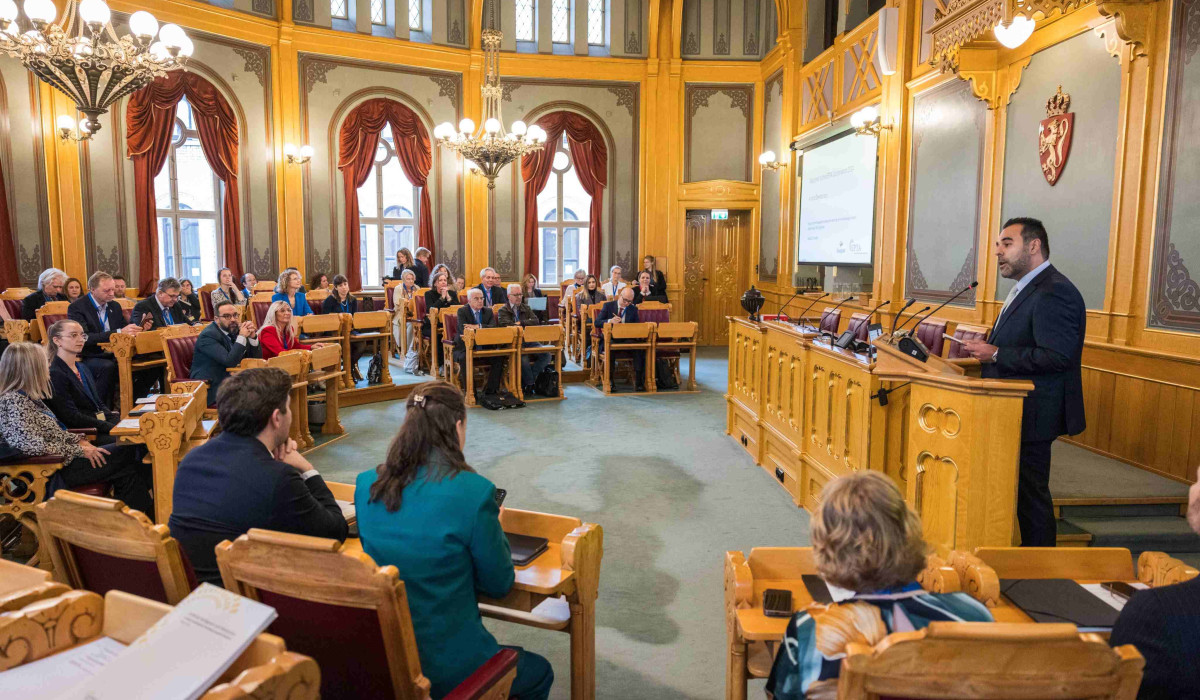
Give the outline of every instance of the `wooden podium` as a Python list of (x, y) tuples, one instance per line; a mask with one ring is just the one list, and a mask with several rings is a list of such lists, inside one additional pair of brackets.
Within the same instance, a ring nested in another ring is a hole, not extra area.
[[(882, 471), (895, 480), (923, 521), (926, 541), (935, 546), (968, 550), (981, 545), (1007, 546), (1016, 543), (1015, 508), (1023, 397), (1034, 388), (1031, 382), (968, 377), (962, 367), (932, 355), (923, 363), (899, 351), (888, 336), (876, 340), (876, 357), (838, 348), (785, 322), (753, 322), (741, 317), (730, 317), (730, 340), (727, 430), (789, 493), (796, 503), (812, 511), (818, 507), (823, 486), (834, 478), (863, 469)], [(878, 399), (883, 388), (887, 404)]]

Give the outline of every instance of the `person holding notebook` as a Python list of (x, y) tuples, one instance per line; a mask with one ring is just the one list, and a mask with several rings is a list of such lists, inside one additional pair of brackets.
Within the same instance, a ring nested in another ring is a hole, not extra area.
[[(357, 475), (354, 505), (363, 549), (379, 566), (395, 565), (405, 583), (422, 671), (431, 681), (433, 698), (443, 697), (501, 649), (498, 643), (481, 622), (476, 593), (502, 599), (513, 586), (515, 575), (509, 544), (500, 524), (495, 486), (466, 463), (461, 449), (465, 446), (467, 413), (462, 392), (449, 383), (437, 381), (415, 386), (406, 400), (406, 414), (381, 466)], [(553, 683), (553, 671), (547, 659), (514, 646), (519, 655), (511, 695), (522, 700), (545, 700)]]
[(834, 604), (815, 616), (803, 610), (792, 616), (765, 688), (777, 700), (802, 700), (815, 684), (835, 684), (846, 642), (856, 640), (845, 634), (847, 626), (856, 629), (869, 644), (879, 643), (887, 634), (924, 628), (932, 621), (991, 622), (993, 618), (985, 606), (964, 593), (935, 594), (924, 591), (915, 579), (925, 565), (928, 546), (924, 543), (920, 519), (906, 504), (898, 488), (883, 473), (861, 471), (835, 480), (823, 489), (821, 505), (811, 520), (812, 551), (818, 573), (826, 584)]

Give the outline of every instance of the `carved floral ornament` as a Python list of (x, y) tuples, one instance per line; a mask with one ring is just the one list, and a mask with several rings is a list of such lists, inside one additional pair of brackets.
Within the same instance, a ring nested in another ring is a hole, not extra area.
[[(936, 0), (934, 23), (930, 30), (932, 41), (930, 63), (943, 72), (959, 72), (959, 50), (976, 39), (992, 39), (992, 30), (999, 24), (1009, 25), (1016, 17), (1039, 19), (1070, 11), (1088, 4), (1093, 0), (948, 0)], [(1125, 42), (1133, 45), (1135, 57), (1144, 55), (1153, 20), (1155, 0), (1094, 0), (1096, 6), (1101, 15), (1113, 18), (1116, 35)]]

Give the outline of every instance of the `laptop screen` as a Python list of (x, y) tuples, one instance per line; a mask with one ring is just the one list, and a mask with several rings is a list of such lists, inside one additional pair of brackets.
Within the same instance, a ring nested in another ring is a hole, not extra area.
[(547, 307), (548, 297), (529, 297), (526, 301), (531, 310), (538, 311), (546, 311)]

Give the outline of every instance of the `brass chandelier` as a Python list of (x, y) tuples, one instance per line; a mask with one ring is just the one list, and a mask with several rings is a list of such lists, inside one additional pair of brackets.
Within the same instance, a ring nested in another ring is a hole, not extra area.
[(504, 167), (518, 158), (539, 148), (547, 138), (545, 131), (537, 125), (528, 126), (521, 120), (513, 122), (510, 133), (505, 131), (501, 119), (502, 90), (499, 79), (499, 52), (502, 34), (498, 30), (484, 29), (481, 36), (484, 53), (485, 71), (484, 83), (481, 89), (484, 103), (483, 124), (477, 132), (475, 122), (468, 118), (461, 119), (457, 132), (451, 122), (445, 122), (434, 128), (434, 136), (441, 145), (459, 154), (487, 178), (489, 189), (495, 189), (495, 178)]
[(111, 12), (103, 0), (68, 0), (63, 17), (55, 23), (57, 11), (53, 0), (24, 0), (24, 17), (20, 18), (15, 0), (0, 0), (0, 53), (16, 58), (37, 77), (70, 97), (87, 119), (79, 124), (80, 138), (87, 138), (101, 128), (98, 118), (117, 100), (149, 84), (154, 78), (182, 68), (193, 50), (192, 42), (178, 25), (168, 24), (161, 27), (153, 15), (144, 11), (135, 12), (129, 19), (130, 34), (118, 38), (110, 22)]

